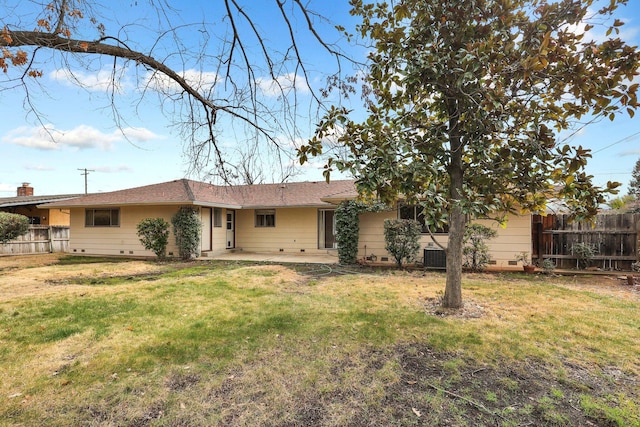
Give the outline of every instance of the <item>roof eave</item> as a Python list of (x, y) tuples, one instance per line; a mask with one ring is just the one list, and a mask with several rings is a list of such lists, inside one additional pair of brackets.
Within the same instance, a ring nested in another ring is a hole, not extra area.
[(208, 207), (215, 207), (231, 209), (241, 209), (243, 206), (231, 204), (210, 202), (192, 201), (174, 201), (170, 202), (164, 201), (153, 201), (149, 202), (136, 202), (132, 203), (124, 202), (112, 202), (86, 203), (69, 205), (54, 203), (39, 205), (38, 208), (47, 209), (62, 209), (81, 208), (94, 207), (135, 206), (179, 206), (190, 205)]

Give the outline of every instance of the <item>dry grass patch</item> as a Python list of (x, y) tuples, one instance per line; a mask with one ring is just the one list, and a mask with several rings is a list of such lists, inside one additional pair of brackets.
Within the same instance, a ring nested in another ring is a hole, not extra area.
[(462, 288), (468, 308), (452, 317), (429, 311), (429, 302), (438, 298), (444, 287), (444, 274), (364, 271), (360, 274), (264, 265), (212, 263), (162, 264), (138, 261), (120, 264), (54, 265), (46, 268), (12, 269), (11, 273), (37, 272), (34, 282), (52, 280), (67, 275), (52, 294), (47, 288), (10, 286), (6, 269), (0, 273), (0, 282), (11, 288), (11, 298), (0, 298), (0, 425), (254, 426), (487, 425), (638, 425), (640, 323), (637, 314), (640, 302), (613, 292), (595, 292), (563, 279), (502, 275), (467, 275)]
[(60, 260), (66, 258), (58, 254), (22, 256), (13, 259), (9, 257), (0, 257), (0, 302), (38, 296), (49, 296), (82, 295), (88, 292), (97, 293), (109, 292), (109, 290), (91, 285), (112, 277), (124, 277), (157, 272), (162, 269), (156, 264), (142, 261), (112, 262), (97, 262), (89, 264), (59, 264)]

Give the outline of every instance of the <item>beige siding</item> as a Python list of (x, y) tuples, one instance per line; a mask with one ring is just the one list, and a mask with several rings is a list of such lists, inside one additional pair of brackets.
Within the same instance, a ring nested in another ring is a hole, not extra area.
[(382, 257), (387, 257), (391, 262), (391, 258), (385, 249), (384, 230), (383, 223), (385, 219), (393, 219), (397, 218), (397, 212), (395, 211), (389, 211), (374, 213), (364, 213), (359, 216), (359, 227), (358, 258), (362, 258), (366, 256), (376, 255), (378, 262), (382, 262)]
[(308, 253), (326, 253), (326, 249), (318, 250), (318, 208), (280, 208), (275, 211), (275, 227), (255, 227), (255, 211), (252, 209), (236, 211), (236, 248), (251, 252), (276, 252), (295, 253), (303, 252)]
[[(216, 227), (212, 226), (212, 253), (223, 253), (226, 249), (226, 209), (222, 209), (222, 223), (220, 227)], [(212, 217), (213, 215), (213, 209), (212, 211)]]
[[(511, 268), (521, 269), (521, 267), (509, 265), (509, 261), (513, 261), (517, 253), (524, 251), (530, 252), (532, 247), (531, 226), (531, 215), (517, 216), (509, 215), (506, 228), (501, 228), (497, 222), (486, 220), (478, 222), (496, 230), (499, 234), (496, 238), (487, 242), (490, 249), (492, 260), (496, 262), (491, 267), (504, 269)], [(360, 233), (358, 258), (375, 255), (378, 262), (384, 262), (382, 258), (386, 257), (388, 262), (393, 262), (393, 257), (385, 250), (384, 231), (383, 221), (388, 218), (393, 219), (397, 218), (397, 210), (384, 212), (372, 213), (364, 213), (360, 215)], [(438, 248), (429, 235), (424, 235), (420, 238), (421, 248), (431, 247)], [(434, 236), (440, 244), (446, 247), (448, 239), (447, 234), (439, 234)], [(422, 250), (418, 257), (422, 258)]]
[(201, 247), (201, 251), (208, 251), (212, 250), (211, 233), (213, 209), (205, 207), (200, 209), (201, 233), (201, 237), (200, 241)]
[[(276, 210), (275, 227), (255, 227), (255, 211), (251, 209), (235, 211), (235, 248), (251, 252), (318, 253), (326, 253), (327, 249), (318, 249), (318, 208), (281, 208)], [(122, 207), (120, 211), (120, 227), (84, 227), (84, 207), (71, 210), (71, 233), (69, 247), (71, 253), (95, 255), (118, 255), (154, 257), (153, 253), (143, 248), (137, 235), (137, 225), (142, 219), (152, 217), (161, 217), (170, 223), (171, 218), (178, 210), (178, 206), (161, 206), (157, 207)], [(498, 231), (498, 237), (488, 242), (495, 268), (521, 268), (509, 265), (509, 261), (513, 261), (516, 253), (531, 250), (531, 216), (524, 216), (510, 216), (506, 228), (501, 228), (495, 221), (481, 221), (486, 225)], [(385, 249), (383, 222), (385, 218), (397, 218), (396, 210), (384, 212), (372, 213), (364, 213), (360, 215), (359, 258), (375, 255), (378, 262), (394, 262)], [(212, 253), (224, 253), (226, 246), (226, 210), (222, 209), (222, 227), (203, 227), (203, 233), (211, 233)], [(167, 250), (169, 254), (179, 255), (172, 232)], [(424, 234), (420, 240), (422, 248), (435, 246), (430, 237)], [(437, 235), (438, 241), (446, 247), (447, 235)]]
[(500, 227), (496, 221), (491, 221), (487, 220), (478, 222), (497, 231), (498, 235), (495, 239), (490, 240), (486, 243), (489, 247), (492, 258), (495, 263), (491, 267), (503, 269), (515, 268), (521, 270), (521, 265), (517, 266), (509, 265), (509, 261), (515, 261), (515, 254), (525, 251), (531, 255), (532, 245), (532, 232), (531, 215), (525, 215), (519, 216), (513, 215), (509, 215), (505, 228)]
[[(85, 208), (71, 209), (71, 228), (69, 249), (71, 253), (95, 255), (117, 255), (154, 257), (153, 252), (145, 250), (137, 235), (137, 225), (142, 219), (149, 218), (161, 217), (170, 223), (172, 217), (179, 209), (175, 206), (161, 206), (157, 207), (121, 207), (120, 212), (120, 227), (85, 227)], [(179, 256), (172, 230), (171, 233), (167, 253)]]
[[(171, 225), (171, 219), (177, 212), (179, 208), (175, 206), (156, 206), (152, 207), (120, 207), (120, 227), (85, 227), (85, 208), (79, 208), (71, 210), (71, 234), (69, 246), (69, 251), (73, 253), (95, 255), (117, 255), (154, 257), (153, 252), (144, 249), (137, 235), (137, 225), (142, 219), (160, 217), (164, 219)], [(203, 233), (211, 233), (212, 239), (212, 252), (217, 253), (224, 252), (226, 235), (225, 222), (223, 221), (222, 227), (203, 227)], [(172, 228), (167, 249), (168, 256), (178, 256), (178, 250)], [(226, 213), (223, 209), (223, 220)]]

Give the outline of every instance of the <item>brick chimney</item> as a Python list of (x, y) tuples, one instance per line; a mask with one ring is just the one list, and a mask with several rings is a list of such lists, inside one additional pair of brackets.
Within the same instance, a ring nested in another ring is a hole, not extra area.
[(25, 182), (21, 184), (23, 185), (22, 186), (17, 188), (17, 196), (33, 196), (34, 192), (34, 188), (29, 186), (29, 183)]

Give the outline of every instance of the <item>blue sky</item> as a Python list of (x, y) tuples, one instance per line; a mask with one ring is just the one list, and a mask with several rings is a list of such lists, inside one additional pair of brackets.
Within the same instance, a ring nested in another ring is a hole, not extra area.
[[(183, 135), (171, 124), (175, 105), (149, 93), (141, 100), (135, 81), (145, 81), (145, 73), (134, 66), (123, 68), (118, 64), (115, 69), (118, 74), (117, 103), (122, 119), (119, 128), (113, 121), (108, 82), (114, 61), (105, 57), (87, 60), (88, 70), (81, 68), (72, 76), (63, 71), (65, 61), (57, 54), (38, 54), (39, 67), (45, 74), (29, 90), (30, 101), (38, 108), (41, 121), (25, 107), (24, 91), (20, 87), (0, 91), (1, 118), (0, 123), (0, 197), (13, 196), (22, 182), (30, 182), (37, 195), (79, 193), (84, 191), (83, 169), (89, 169), (88, 192), (110, 191), (185, 177), (190, 168), (189, 157), (185, 152)], [(584, 128), (569, 139), (569, 143), (593, 149), (594, 154), (587, 170), (601, 186), (609, 180), (628, 184), (635, 161), (640, 158), (640, 111), (633, 119), (622, 115), (613, 122), (603, 119)], [(152, 12), (146, 2), (120, 1), (107, 2), (111, 7), (95, 11), (110, 32), (124, 23), (135, 22), (127, 31), (128, 41), (144, 50), (152, 39), (149, 32), (163, 19)], [(195, 23), (200, 25), (185, 26), (179, 35), (184, 44), (184, 52), (197, 51), (202, 45), (204, 23), (214, 25), (214, 31), (226, 31), (228, 22), (220, 20), (220, 2), (193, 1), (174, 2), (180, 10), (170, 12), (172, 22), (178, 25)], [(267, 42), (279, 48), (279, 39), (288, 37), (271, 1), (246, 1), (247, 12), (258, 18), (258, 24), (268, 37)], [(300, 31), (310, 72), (316, 76), (309, 82), (316, 90), (321, 86), (331, 60), (304, 30), (305, 21), (299, 20), (292, 23)], [(304, 82), (297, 80), (298, 98), (289, 101), (300, 107), (301, 126), (294, 141), (291, 136), (273, 135), (282, 146), (291, 147), (309, 137), (313, 128), (313, 114), (309, 110), (309, 94)], [(31, 2), (6, 0), (0, 8), (0, 26), (26, 21), (25, 27), (32, 27), (34, 22)], [(311, 1), (312, 8), (332, 19), (333, 23), (352, 28), (354, 22), (348, 14), (347, 0)], [(640, 0), (630, 0), (629, 6), (622, 8), (620, 15), (626, 23), (621, 36), (633, 45), (640, 45)], [(173, 64), (184, 63), (185, 69), (209, 79), (215, 79), (217, 70), (200, 64), (191, 57), (170, 52), (159, 45), (153, 53)], [(218, 136), (223, 153), (234, 157), (236, 141), (247, 139), (243, 126), (224, 123)], [(276, 106), (280, 99), (270, 96), (271, 79), (263, 68), (256, 75), (263, 100)], [(318, 161), (300, 170), (293, 180), (322, 180), (322, 171)], [(261, 149), (260, 158), (269, 160), (263, 176), (267, 182), (277, 178), (277, 171), (270, 170), (274, 164), (275, 151)], [(337, 42), (342, 42), (329, 23), (322, 23), (319, 28)], [(213, 55), (219, 50), (214, 36), (210, 38), (206, 53)], [(291, 81), (294, 77), (283, 69), (283, 74), (278, 76), (281, 82)], [(0, 76), (0, 87), (6, 87), (8, 76)], [(81, 80), (88, 88), (79, 88), (71, 79)], [(359, 56), (366, 54), (363, 49), (353, 47)], [(71, 65), (81, 65), (73, 59)]]

